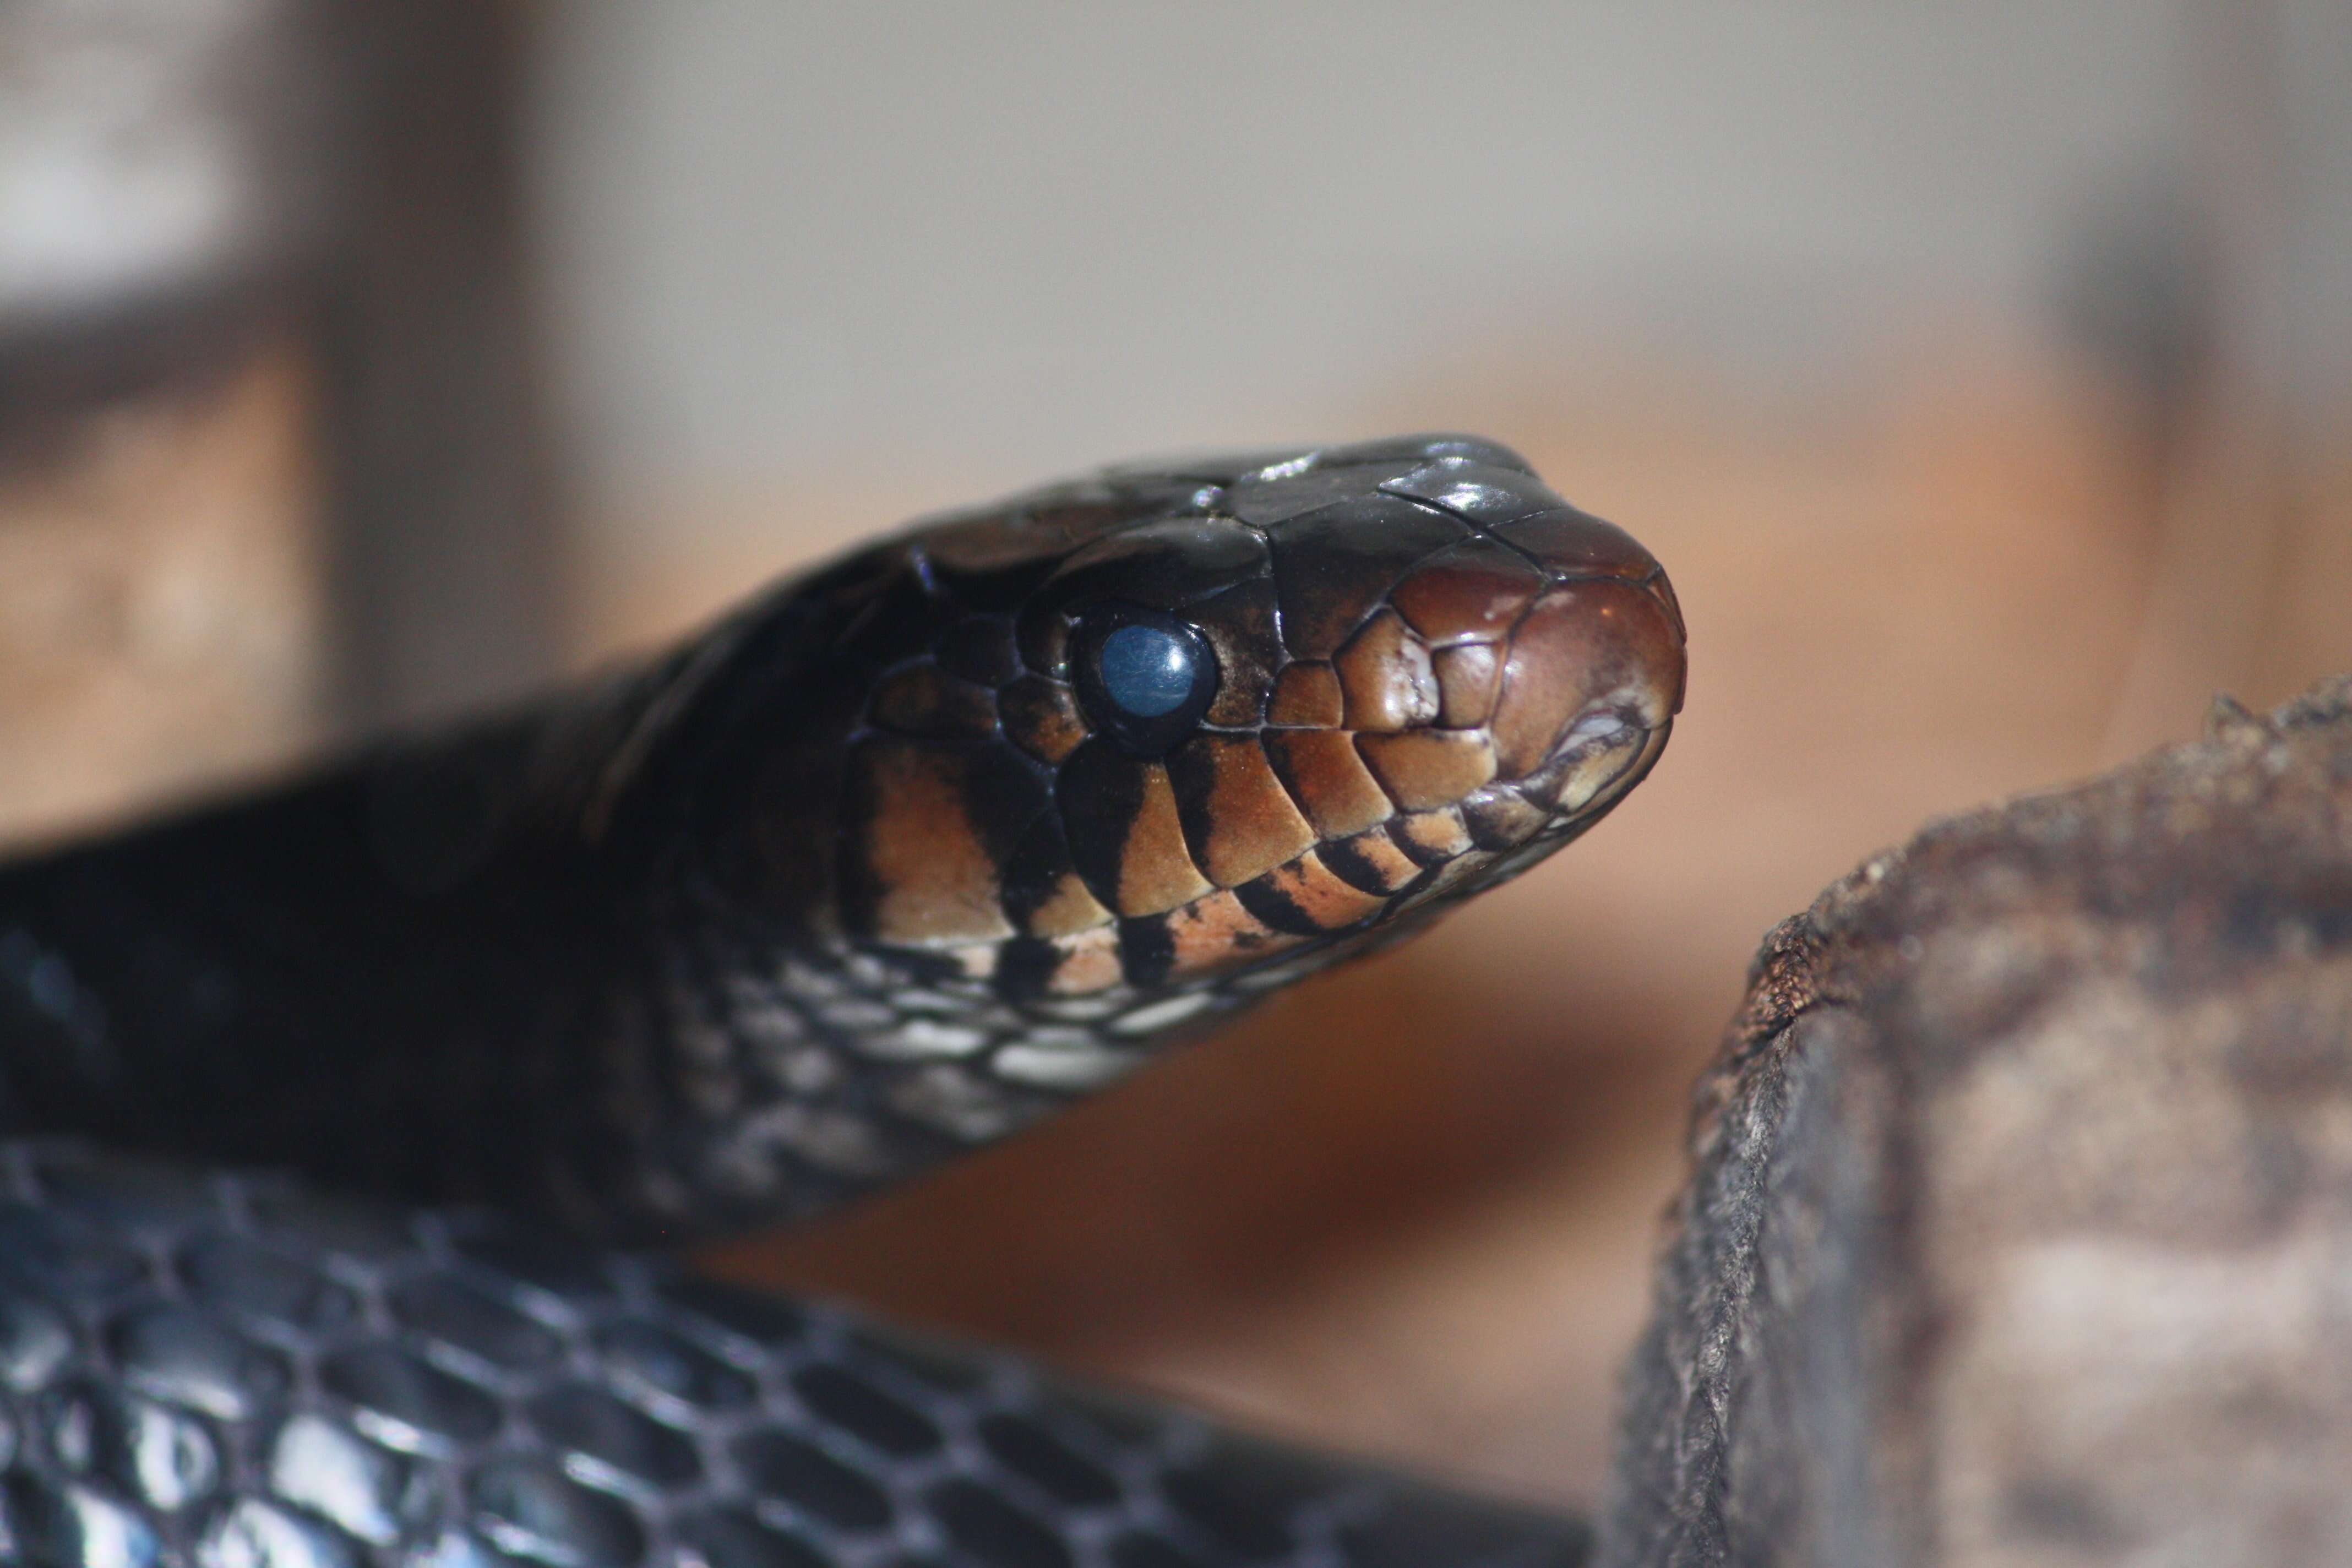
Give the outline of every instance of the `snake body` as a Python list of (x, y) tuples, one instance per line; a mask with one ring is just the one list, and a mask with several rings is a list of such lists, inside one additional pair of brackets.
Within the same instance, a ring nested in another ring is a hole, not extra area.
[(1622, 531), (1568, 507), (1504, 447), (1440, 437), (1128, 467), (927, 521), (771, 591), (673, 652), (509, 713), (389, 743), (280, 788), (0, 869), (0, 1561), (130, 1568), (498, 1563), (760, 1568), (813, 1564), (1539, 1563), (1577, 1561), (1580, 1531), (1061, 1385), (1001, 1355), (922, 1346), (827, 1308), (723, 1291), (636, 1247), (808, 1214), (1015, 1131), (1300, 975), (1395, 939), (1554, 850), (1607, 811), (1656, 761), (1682, 695), (1683, 626), (1662, 571)]

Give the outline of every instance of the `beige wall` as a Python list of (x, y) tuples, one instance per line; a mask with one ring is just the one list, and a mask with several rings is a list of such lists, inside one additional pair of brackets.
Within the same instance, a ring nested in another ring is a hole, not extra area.
[(879, 482), (957, 493), (1139, 447), (1359, 428), (1380, 417), (1444, 421), (1492, 363), (1571, 405), (1607, 395), (1584, 356), (1603, 348), (1666, 374), (1734, 377), (1764, 400), (1830, 386), (1907, 316), (1963, 307), (2036, 311), (2084, 208), (2164, 170), (2180, 150), (2181, 5), (793, 5), (725, 0), (681, 5), (568, 5), (553, 16), (542, 114), (545, 231), (576, 459), (601, 498), (689, 484)]

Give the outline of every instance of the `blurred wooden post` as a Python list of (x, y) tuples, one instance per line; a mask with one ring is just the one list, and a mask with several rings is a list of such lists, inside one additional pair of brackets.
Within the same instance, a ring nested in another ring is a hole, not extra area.
[(323, 422), (337, 526), (341, 693), (349, 719), (364, 727), (400, 722), (510, 693), (546, 677), (557, 659), (559, 538), (536, 393), (519, 170), (520, 89), (527, 62), (523, 8), (478, 0), (368, 0), (341, 7), (352, 92), (341, 220), (322, 281)]
[(196, 8), (162, 0), (21, 0), (0, 18), (0, 837), (54, 831), (310, 752), (334, 736), (477, 700), (543, 674), (554, 654), (553, 515), (540, 466), (513, 163), (522, 11), (458, 0), (227, 0)]

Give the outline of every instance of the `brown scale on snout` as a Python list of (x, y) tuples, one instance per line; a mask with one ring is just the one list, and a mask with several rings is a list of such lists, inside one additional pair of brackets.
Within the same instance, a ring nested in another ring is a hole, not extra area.
[[(1276, 458), (1253, 458), (1118, 471), (929, 525), (901, 541), (903, 644), (878, 648), (853, 740), (836, 850), (842, 929), (848, 941), (922, 952), (1015, 1000), (1183, 986), (1326, 946), (1335, 957), (1394, 917), (1522, 869), (1595, 820), (1643, 776), (1662, 750), (1684, 690), (1684, 626), (1661, 568), (1621, 530), (1568, 507), (1507, 450), (1464, 437), (1428, 437)], [(1180, 734), (1138, 737), (1105, 709), (1110, 676), (1080, 666), (1118, 616), (1181, 627), (1213, 661), (1214, 689)]]

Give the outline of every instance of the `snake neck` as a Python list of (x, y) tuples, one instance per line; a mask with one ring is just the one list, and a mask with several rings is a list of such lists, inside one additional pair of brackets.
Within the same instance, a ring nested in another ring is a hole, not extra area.
[[(194, 1157), (300, 1167), (346, 1187), (427, 1201), (497, 1200), (611, 1240), (677, 1239), (807, 1214), (1007, 1134), (1139, 1066), (1154, 1047), (1239, 1005), (1244, 990), (1005, 1000), (992, 982), (940, 955), (863, 942), (845, 929), (829, 839), (839, 818), (854, 694), (814, 652), (839, 634), (822, 583), (780, 595), (674, 651), (502, 717), (369, 752), (277, 790), (0, 868), (0, 1130), (84, 1134)], [(746, 748), (773, 731), (793, 744)]]

